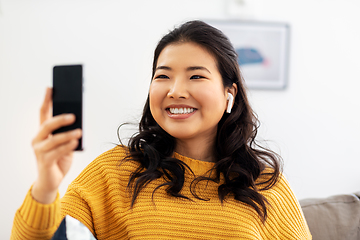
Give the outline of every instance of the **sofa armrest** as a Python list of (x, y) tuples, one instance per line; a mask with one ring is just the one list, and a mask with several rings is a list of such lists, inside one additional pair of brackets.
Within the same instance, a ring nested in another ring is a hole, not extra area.
[(339, 239), (356, 240), (360, 239), (360, 192), (355, 194), (341, 195), (332, 196), (327, 198), (307, 199), (300, 200), (300, 204), (301, 206), (308, 224), (309, 228), (314, 240), (320, 239), (337, 240)]

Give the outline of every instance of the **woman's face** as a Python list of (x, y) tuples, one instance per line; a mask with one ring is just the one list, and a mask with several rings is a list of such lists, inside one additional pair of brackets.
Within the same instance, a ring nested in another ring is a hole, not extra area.
[(150, 109), (153, 117), (160, 126), (168, 133), (177, 139), (185, 140), (198, 138), (200, 139), (207, 138), (214, 139), (216, 135), (218, 123), (226, 110), (228, 89), (224, 88), (221, 75), (218, 70), (216, 60), (206, 49), (195, 43), (188, 42), (182, 43), (171, 44), (164, 48), (159, 56), (154, 77), (150, 86), (149, 98), (150, 102)]

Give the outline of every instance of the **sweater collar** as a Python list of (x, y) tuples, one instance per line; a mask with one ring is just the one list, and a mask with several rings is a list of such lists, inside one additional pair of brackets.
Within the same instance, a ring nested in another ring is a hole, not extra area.
[(195, 159), (187, 157), (176, 152), (174, 152), (173, 157), (182, 161), (187, 164), (196, 175), (202, 175), (204, 174), (214, 166), (216, 164), (213, 162), (208, 162)]

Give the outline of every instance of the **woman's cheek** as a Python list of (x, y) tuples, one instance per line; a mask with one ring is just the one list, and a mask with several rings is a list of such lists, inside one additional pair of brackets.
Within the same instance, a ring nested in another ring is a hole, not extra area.
[(224, 104), (224, 102), (222, 98), (222, 92), (217, 91), (214, 89), (208, 90), (205, 88), (201, 89), (203, 90), (197, 92), (197, 99), (203, 109), (208, 111), (211, 112), (215, 113), (215, 111), (221, 111), (222, 107), (223, 108), (225, 109)]
[(155, 82), (153, 82), (150, 87), (149, 93), (149, 97), (150, 109), (152, 115), (155, 120), (158, 121), (160, 117), (161, 119), (162, 112), (163, 102), (166, 96), (166, 91), (163, 85)]

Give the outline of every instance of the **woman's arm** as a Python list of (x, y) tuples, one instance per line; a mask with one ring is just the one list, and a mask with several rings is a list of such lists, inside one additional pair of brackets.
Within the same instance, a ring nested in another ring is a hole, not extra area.
[(300, 205), (288, 183), (285, 177), (281, 175), (279, 182), (270, 189), (263, 193), (267, 199), (270, 204), (269, 208), (268, 206), (269, 213), (267, 221), (267, 225), (268, 231), (275, 235), (280, 239), (296, 239), (307, 240), (312, 239), (309, 229)]
[(58, 193), (54, 202), (50, 204), (43, 204), (38, 202), (32, 197), (31, 193), (32, 187), (28, 192), (21, 207), (16, 212), (13, 224), (11, 236), (10, 240), (21, 240), (50, 239), (60, 223), (61, 219), (60, 210), (60, 201)]
[(53, 131), (61, 127), (72, 124), (75, 120), (74, 114), (64, 114), (52, 117), (52, 89), (48, 87), (40, 112), (40, 130), (33, 140), (32, 145), (37, 160), (38, 176), (34, 184), (28, 193), (21, 207), (16, 213), (12, 232), (11, 239), (50, 239), (61, 219), (60, 210), (60, 202), (58, 194), (58, 188), (61, 182), (71, 167), (73, 156), (73, 150), (77, 147), (78, 141), (82, 134), (80, 129), (73, 130), (68, 132), (52, 134)]

